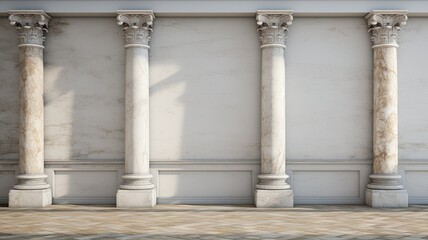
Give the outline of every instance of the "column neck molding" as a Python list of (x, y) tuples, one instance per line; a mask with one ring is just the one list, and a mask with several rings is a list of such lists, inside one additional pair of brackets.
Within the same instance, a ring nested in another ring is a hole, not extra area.
[(373, 11), (368, 14), (365, 18), (367, 22), (369, 30), (368, 30), (371, 35), (371, 40), (373, 44), (373, 48), (380, 47), (398, 47), (398, 41), (399, 37), (398, 33), (403, 25), (405, 25), (407, 20), (407, 11), (404, 10), (400, 11), (388, 11)]
[(20, 32), (18, 37), (19, 43), (18, 47), (30, 46), (39, 47), (43, 47), (43, 43), (45, 39), (44, 32), (48, 32), (48, 22), (52, 18), (43, 11), (39, 10), (29, 10), (27, 11), (9, 11), (9, 18), (11, 25), (16, 26), (18, 31)]
[(268, 47), (281, 47), (285, 48), (286, 32), (288, 30), (288, 26), (291, 25), (293, 20), (292, 11), (285, 10), (281, 11), (266, 11), (257, 11), (256, 18), (258, 29), (260, 33), (261, 48)]
[(118, 25), (122, 26), (125, 33), (125, 47), (142, 47), (149, 48), (149, 42), (151, 38), (151, 33), (153, 30), (152, 28), (155, 17), (152, 10), (148, 10), (132, 11), (120, 10), (118, 12), (117, 21)]

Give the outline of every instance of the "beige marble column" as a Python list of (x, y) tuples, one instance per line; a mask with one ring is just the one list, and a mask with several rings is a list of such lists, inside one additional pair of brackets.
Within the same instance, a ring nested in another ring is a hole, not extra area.
[(373, 11), (366, 16), (373, 45), (373, 154), (373, 174), (370, 175), (371, 181), (366, 190), (366, 204), (373, 207), (408, 207), (408, 196), (407, 192), (403, 187), (400, 182), (401, 177), (398, 173), (398, 109), (397, 86), (397, 52), (400, 27), (406, 24), (407, 17), (406, 15), (407, 11)]
[(153, 21), (155, 17), (152, 11), (139, 10), (141, 11), (118, 11), (117, 21), (119, 25), (122, 25), (125, 33), (126, 65), (125, 88), (125, 175), (122, 176), (123, 182), (117, 194), (117, 207), (123, 208), (140, 207), (153, 207), (156, 203), (156, 192), (154, 184), (151, 183), (152, 176), (149, 171), (149, 68), (149, 44)]
[(17, 177), (18, 182), (9, 193), (9, 207), (43, 207), (51, 204), (52, 200), (50, 185), (46, 183), (47, 176), (44, 172), (44, 109), (43, 96), (44, 88), (43, 43), (45, 39), (44, 34), (48, 27), (49, 16), (42, 11), (37, 10), (35, 11), (10, 11), (9, 19), (12, 25), (16, 26), (19, 32), (19, 79), (20, 101), (19, 160), (20, 173)]
[(285, 171), (285, 160), (286, 156), (285, 147), (285, 115), (286, 111), (285, 98), (285, 76), (284, 53), (287, 27), (293, 22), (292, 11), (257, 11), (256, 20), (260, 34), (262, 62), (261, 73), (261, 174), (258, 176), (259, 182), (256, 187), (255, 194), (255, 203), (256, 207), (293, 207), (293, 194), (289, 184), (286, 181), (288, 177)]

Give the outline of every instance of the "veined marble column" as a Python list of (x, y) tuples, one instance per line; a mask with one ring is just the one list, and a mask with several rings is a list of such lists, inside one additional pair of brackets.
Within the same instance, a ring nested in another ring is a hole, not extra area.
[(18, 182), (9, 193), (9, 207), (43, 207), (52, 204), (52, 196), (50, 185), (46, 183), (47, 176), (44, 172), (44, 109), (43, 96), (44, 88), (43, 43), (45, 39), (43, 33), (47, 30), (50, 17), (43, 11), (35, 10), (37, 11), (10, 11), (9, 19), (12, 25), (16, 26), (19, 32), (19, 76), (20, 104), (19, 161), (20, 173), (17, 177)]
[(285, 139), (285, 117), (286, 113), (285, 94), (285, 76), (284, 53), (287, 27), (293, 23), (292, 11), (257, 11), (256, 19), (260, 36), (262, 56), (261, 85), (261, 174), (258, 176), (259, 182), (256, 187), (255, 194), (255, 203), (256, 207), (293, 207), (293, 194), (289, 184), (286, 181), (288, 177), (285, 171), (286, 146)]
[(373, 174), (370, 175), (371, 181), (366, 190), (366, 204), (373, 207), (408, 207), (408, 194), (399, 181), (401, 177), (398, 173), (398, 118), (397, 111), (398, 107), (397, 88), (397, 64), (398, 32), (401, 26), (406, 24), (407, 17), (406, 15), (407, 11), (373, 11), (366, 16), (373, 45), (373, 153), (374, 157), (373, 162)]
[(125, 174), (123, 177), (123, 183), (117, 193), (117, 207), (123, 208), (138, 207), (154, 207), (156, 204), (156, 192), (154, 184), (151, 183), (152, 176), (149, 172), (149, 65), (149, 44), (153, 21), (155, 17), (152, 11), (140, 10), (142, 11), (118, 11), (117, 21), (119, 25), (122, 25), (125, 33), (126, 62), (125, 91)]

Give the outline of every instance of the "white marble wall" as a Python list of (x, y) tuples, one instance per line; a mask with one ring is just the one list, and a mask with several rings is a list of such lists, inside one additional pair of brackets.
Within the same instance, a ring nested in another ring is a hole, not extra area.
[(428, 77), (426, 74), (426, 57), (428, 54), (428, 46), (426, 43), (428, 39), (428, 18), (409, 18), (407, 25), (401, 30), (400, 35), (398, 54), (398, 103), (399, 159), (408, 160), (418, 159), (423, 160), (428, 160), (428, 112), (426, 111), (428, 108)]
[(286, 57), (287, 146), (287, 159), (294, 159), (340, 160), (363, 159), (372, 159), (372, 81), (371, 70), (372, 62), (370, 41), (368, 36), (366, 21), (362, 18), (296, 18), (290, 28), (287, 42)]
[(18, 142), (19, 138), (19, 88), (18, 73), (19, 51), (17, 47), (17, 38), (16, 28), (10, 25), (10, 21), (6, 18), (0, 18), (0, 160), (9, 159), (18, 159), (19, 146)]
[(124, 159), (124, 64), (123, 33), (114, 18), (54, 18), (50, 23), (49, 34), (45, 43), (45, 158), (49, 160), (90, 159)]
[[(156, 159), (258, 159), (260, 140), (259, 74), (260, 56), (253, 18), (157, 18), (155, 25), (150, 55), (151, 81), (151, 158)], [(370, 48), (364, 20), (356, 18), (331, 19), (327, 18), (297, 18), (290, 29), (286, 52), (287, 130), (287, 157), (291, 159), (371, 159), (371, 99), (370, 52), (361, 50)], [(102, 18), (53, 18), (46, 44), (46, 81), (45, 85), (46, 103), (46, 159), (123, 159), (123, 140), (124, 54), (121, 31), (114, 23), (114, 19)], [(7, 73), (12, 76), (6, 80), (13, 83), (13, 68), (8, 68)], [(14, 30), (10, 30), (9, 38), (14, 38)]]
[(151, 42), (150, 59), (150, 91), (151, 155), (152, 159), (164, 159), (168, 160), (187, 159), (259, 159), (260, 151), (260, 58), (258, 38), (254, 18), (156, 18)]

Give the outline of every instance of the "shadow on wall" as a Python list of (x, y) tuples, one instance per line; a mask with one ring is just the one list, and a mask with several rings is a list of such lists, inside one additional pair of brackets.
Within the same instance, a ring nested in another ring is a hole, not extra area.
[[(0, 95), (0, 168), (2, 163), (13, 161), (13, 162), (18, 161), (19, 155), (19, 84), (18, 75), (19, 53), (16, 27), (12, 26), (6, 17), (0, 19)], [(0, 171), (0, 203), (7, 203), (7, 200), (9, 191), (15, 183), (15, 171), (18, 171), (18, 166), (6, 165), (4, 166), (7, 167)]]
[(85, 160), (123, 159), (124, 121), (124, 88), (123, 84), (124, 72), (124, 51), (121, 47), (111, 48), (123, 39), (120, 30), (116, 27), (114, 19), (90, 19), (54, 18), (49, 25), (51, 30), (46, 42), (46, 58), (45, 101), (46, 107), (45, 111), (46, 133), (46, 159), (61, 160)]
[(0, 127), (0, 160), (17, 160), (19, 156), (19, 84), (18, 75), (19, 53), (16, 27), (12, 26), (7, 18), (0, 18), (0, 43), (1, 41), (0, 50)]

